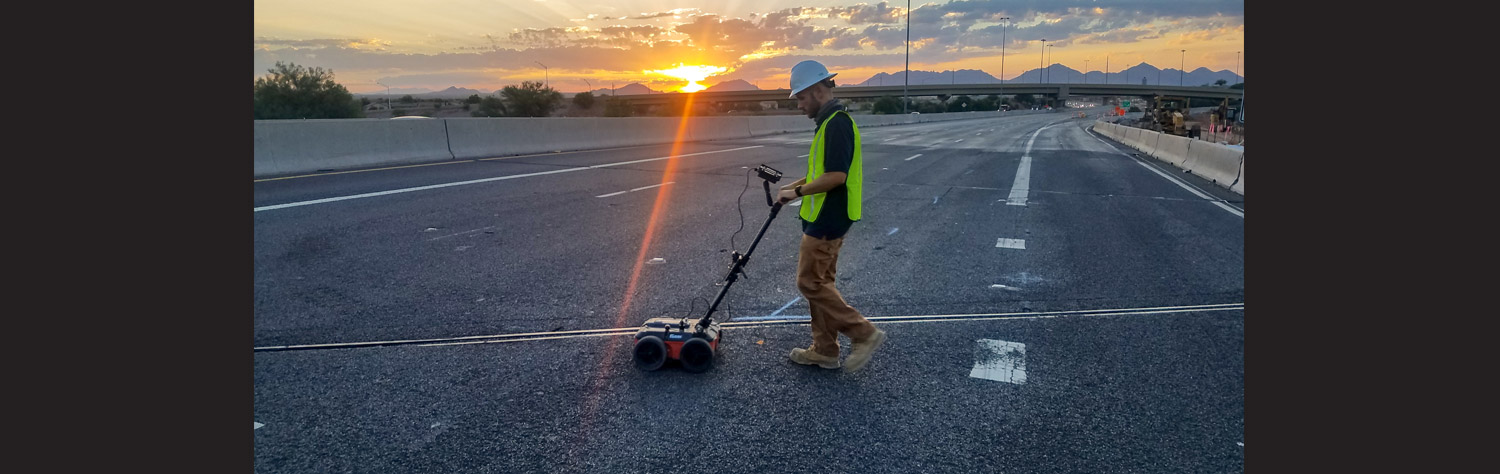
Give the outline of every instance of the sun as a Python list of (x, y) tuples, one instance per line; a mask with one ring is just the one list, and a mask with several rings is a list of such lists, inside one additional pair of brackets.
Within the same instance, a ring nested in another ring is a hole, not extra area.
[(659, 70), (649, 70), (645, 72), (681, 79), (689, 83), (678, 90), (682, 92), (696, 92), (707, 88), (697, 82), (709, 77), (727, 72), (729, 68), (705, 65), (694, 65), (690, 66), (679, 63), (676, 68)]

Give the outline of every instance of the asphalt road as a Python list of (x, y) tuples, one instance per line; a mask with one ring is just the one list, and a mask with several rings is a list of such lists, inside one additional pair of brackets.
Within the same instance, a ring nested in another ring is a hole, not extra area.
[(699, 375), (670, 367), (643, 373), (631, 364), (629, 335), (575, 331), (637, 327), (652, 316), (700, 316), (716, 293), (734, 251), (746, 251), (770, 209), (751, 168), (766, 163), (794, 180), (804, 174), (810, 131), (771, 137), (514, 157), (256, 181), (254, 185), (255, 472), (1042, 472), (1233, 472), (1244, 467), (1244, 198), (1085, 130), (1092, 120), (1072, 119), (1066, 112), (862, 129), (866, 216), (848, 235), (839, 260), (839, 288), (847, 300), (890, 334), (890, 340), (862, 372), (848, 373), (790, 364), (785, 353), (808, 345), (807, 308), (794, 286), (799, 208), (789, 206), (776, 218), (716, 317), (729, 321), (714, 368)]

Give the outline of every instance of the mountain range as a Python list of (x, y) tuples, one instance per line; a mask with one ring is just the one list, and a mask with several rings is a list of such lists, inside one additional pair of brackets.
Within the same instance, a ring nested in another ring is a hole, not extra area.
[[(1213, 71), (1203, 67), (1185, 73), (1175, 68), (1160, 69), (1145, 62), (1122, 70), (1113, 70), (1108, 73), (1108, 84), (1154, 84), (1195, 86), (1210, 85), (1221, 79), (1230, 85), (1245, 81), (1243, 77), (1230, 70)], [(1090, 71), (1086, 74), (1061, 64), (1055, 64), (1046, 68), (1032, 68), (1004, 83), (1105, 83), (1105, 72), (1097, 70)], [(999, 79), (985, 71), (972, 69), (939, 71), (912, 70), (910, 85), (966, 83), (970, 84), (999, 83)], [(390, 88), (389, 94), (395, 96), (410, 95), (418, 99), (463, 99), (473, 95), (488, 96), (497, 92), (451, 86), (441, 91), (416, 88)], [(882, 72), (858, 82), (835, 81), (844, 87), (902, 85), (906, 74), (902, 70), (895, 73)], [(590, 91), (596, 96), (662, 93), (639, 83), (631, 83), (614, 89), (602, 88)], [(734, 79), (710, 85), (705, 91), (763, 90), (753, 84), (741, 79)], [(386, 96), (385, 92), (372, 93), (355, 93), (354, 96)], [(574, 93), (563, 93), (568, 98)]]
[[(1229, 85), (1244, 81), (1244, 77), (1227, 70), (1214, 71), (1201, 67), (1183, 74), (1181, 70), (1173, 68), (1159, 69), (1145, 62), (1122, 70), (1113, 70), (1108, 73), (1108, 84), (1141, 84), (1144, 79), (1148, 85), (1162, 84), (1171, 86), (1180, 85), (1191, 86), (1212, 85), (1221, 78)], [(1009, 83), (1056, 83), (1060, 82), (1101, 84), (1105, 82), (1105, 71), (1091, 70), (1087, 74), (1060, 64), (1055, 64), (1047, 68), (1034, 68), (1004, 82)], [(910, 85), (968, 83), (1000, 83), (999, 79), (981, 70), (960, 69), (956, 71), (948, 70), (939, 72), (916, 70), (911, 71)], [(861, 82), (840, 84), (847, 86), (883, 86), (903, 85), (904, 72), (888, 73), (881, 72)]]

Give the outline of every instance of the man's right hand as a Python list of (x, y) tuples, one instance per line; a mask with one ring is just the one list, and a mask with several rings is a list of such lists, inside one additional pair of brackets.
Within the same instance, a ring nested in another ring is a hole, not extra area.
[(789, 202), (798, 198), (796, 194), (794, 189), (784, 187), (779, 190), (777, 195), (779, 202), (784, 204)]

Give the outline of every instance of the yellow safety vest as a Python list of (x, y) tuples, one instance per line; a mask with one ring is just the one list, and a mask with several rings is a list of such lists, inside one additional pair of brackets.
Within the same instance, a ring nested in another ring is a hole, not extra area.
[[(860, 133), (851, 116), (850, 118), (854, 140), (853, 155), (845, 184), (847, 192), (847, 215), (852, 222), (861, 220), (862, 172), (861, 158), (862, 150)], [(829, 115), (819, 127), (811, 146), (808, 158), (808, 169), (805, 182), (810, 183), (823, 173), (824, 141), (826, 126), (835, 114), (842, 113), (848, 115), (846, 111), (841, 110)], [(804, 195), (799, 215), (805, 221), (812, 222), (816, 220), (826, 199), (825, 193)]]

